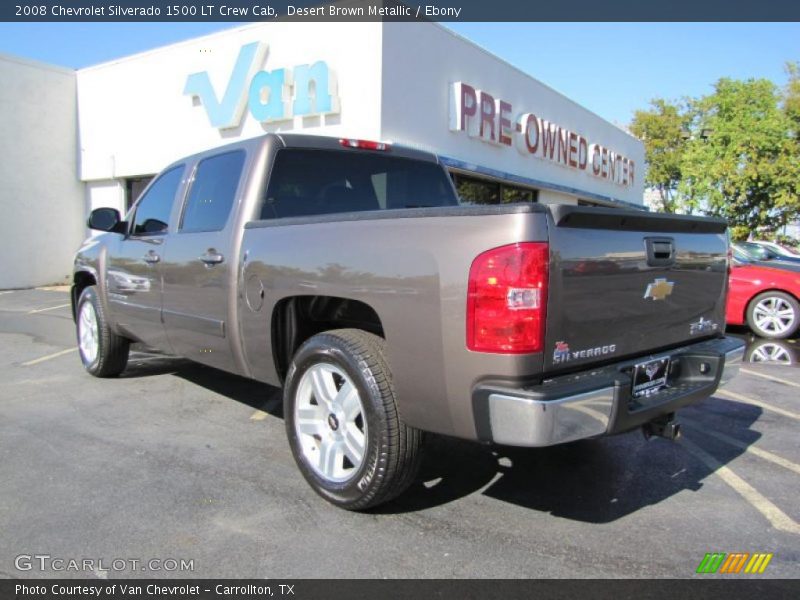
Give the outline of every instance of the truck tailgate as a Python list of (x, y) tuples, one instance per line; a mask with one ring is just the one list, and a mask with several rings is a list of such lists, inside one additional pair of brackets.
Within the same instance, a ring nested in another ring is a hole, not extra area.
[(551, 207), (549, 225), (551, 265), (545, 352), (545, 372), (566, 371), (592, 364), (652, 353), (673, 346), (718, 334), (724, 330), (724, 305), (727, 280), (727, 249), (726, 224), (723, 220), (621, 210), (559, 205)]

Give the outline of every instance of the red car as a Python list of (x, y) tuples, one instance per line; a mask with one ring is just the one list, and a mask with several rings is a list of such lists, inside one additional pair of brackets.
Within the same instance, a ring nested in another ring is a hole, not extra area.
[(743, 261), (735, 256), (729, 278), (729, 291), (726, 312), (727, 324), (740, 325), (747, 324), (758, 336), (776, 339), (790, 338), (794, 335), (800, 325), (800, 271), (787, 268), (774, 267)]

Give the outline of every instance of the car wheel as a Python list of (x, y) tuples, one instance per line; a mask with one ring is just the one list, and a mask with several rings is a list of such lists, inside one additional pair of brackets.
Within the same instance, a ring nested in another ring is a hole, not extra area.
[(125, 368), (128, 360), (130, 341), (125, 338), (114, 333), (110, 328), (104, 311), (94, 286), (89, 286), (83, 290), (78, 301), (76, 327), (78, 347), (81, 360), (86, 370), (95, 377), (111, 377), (119, 375)]
[(315, 335), (303, 344), (295, 355), (289, 368), (284, 389), (284, 415), (287, 434), (294, 458), (305, 479), (318, 494), (335, 505), (350, 510), (363, 510), (387, 502), (402, 493), (412, 482), (418, 469), (422, 442), (422, 432), (403, 424), (398, 413), (392, 377), (386, 358), (386, 343), (380, 337), (360, 330), (342, 329)]
[(756, 334), (762, 337), (776, 339), (790, 338), (800, 325), (800, 305), (794, 297), (783, 292), (775, 291), (769, 291), (761, 294), (752, 299), (748, 306), (746, 315), (748, 324)]

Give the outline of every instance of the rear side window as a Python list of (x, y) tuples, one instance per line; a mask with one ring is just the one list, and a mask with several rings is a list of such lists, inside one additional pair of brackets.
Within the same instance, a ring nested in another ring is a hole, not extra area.
[(165, 233), (168, 228), (169, 217), (184, 170), (184, 165), (179, 165), (165, 172), (149, 187), (137, 203), (132, 227), (130, 231), (131, 235), (148, 235)]
[(262, 219), (409, 208), (452, 206), (459, 204), (447, 175), (439, 165), (424, 161), (394, 157), (390, 154), (324, 150), (284, 149), (277, 152), (261, 214)]
[(245, 151), (235, 151), (204, 159), (198, 165), (185, 207), (180, 228), (180, 232), (218, 231), (224, 228), (233, 205), (245, 158)]

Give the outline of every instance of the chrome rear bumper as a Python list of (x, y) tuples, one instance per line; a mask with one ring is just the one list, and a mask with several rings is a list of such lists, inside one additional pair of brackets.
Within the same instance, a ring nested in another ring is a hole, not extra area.
[(507, 445), (531, 447), (546, 446), (626, 431), (712, 395), (719, 385), (725, 384), (737, 374), (744, 354), (744, 343), (734, 338), (719, 338), (657, 354), (670, 357), (673, 365), (667, 387), (651, 396), (635, 399), (631, 397), (630, 369), (633, 365), (656, 356), (646, 356), (586, 372), (556, 378), (539, 385), (515, 389), (492, 385), (477, 387), (473, 399), (477, 426), (481, 439)]
[(745, 346), (744, 343), (741, 347), (731, 350), (725, 354), (725, 360), (719, 384), (721, 386), (726, 384), (739, 373), (739, 370), (743, 361), (745, 350)]
[(489, 396), (489, 411), (493, 441), (500, 444), (523, 446), (546, 446), (601, 435), (607, 431), (613, 408), (614, 398), (614, 387), (609, 387), (555, 400), (543, 401), (495, 393)]

